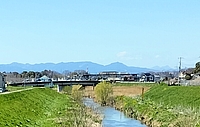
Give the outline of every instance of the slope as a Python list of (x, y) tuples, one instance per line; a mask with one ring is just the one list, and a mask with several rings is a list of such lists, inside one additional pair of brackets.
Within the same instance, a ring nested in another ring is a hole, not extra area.
[(56, 125), (55, 121), (49, 120), (47, 119), (54, 118), (55, 118), (64, 111), (66, 106), (72, 106), (71, 99), (65, 95), (57, 93), (57, 92), (50, 89), (44, 88), (45, 89), (39, 88), (35, 88), (35, 89), (19, 92), (2, 95), (0, 95), (0, 104), (1, 102), (0, 109), (0, 120), (1, 118), (0, 125), (1, 127), (8, 126), (14, 127), (19, 126), (42, 126), (49, 127), (54, 126)]

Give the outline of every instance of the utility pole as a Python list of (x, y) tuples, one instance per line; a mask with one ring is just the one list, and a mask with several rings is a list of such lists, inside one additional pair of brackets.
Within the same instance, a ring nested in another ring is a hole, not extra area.
[(180, 86), (180, 82), (179, 75), (181, 71), (182, 59), (182, 57), (179, 57), (179, 61), (180, 59), (179, 63), (178, 74), (178, 83)]
[(181, 68), (182, 62), (181, 64), (182, 60), (181, 62), (182, 58), (183, 57), (179, 57), (180, 61), (179, 62), (179, 74), (181, 70)]

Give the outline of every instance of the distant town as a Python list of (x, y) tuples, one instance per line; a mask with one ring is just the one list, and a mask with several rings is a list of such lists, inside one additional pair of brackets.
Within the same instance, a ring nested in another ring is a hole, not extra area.
[(73, 72), (64, 72), (63, 74), (53, 71), (49, 70), (45, 70), (41, 72), (28, 71), (30, 72), (25, 71), (21, 73), (16, 72), (12, 72), (6, 73), (7, 72), (2, 73), (2, 76), (4, 76), (5, 82), (8, 84), (10, 84), (22, 82), (35, 82), (54, 81), (71, 81), (90, 80), (96, 80), (100, 81), (104, 80), (111, 81), (125, 81), (144, 82), (157, 82), (162, 81), (166, 79), (172, 79), (177, 76), (178, 73), (176, 72), (156, 72), (140, 73), (134, 74), (130, 73), (126, 73), (114, 71), (106, 71), (100, 72), (96, 74), (91, 74), (84, 70), (77, 70)]
[(186, 85), (191, 85), (195, 84), (196, 85), (200, 84), (200, 82), (199, 78), (200, 74), (198, 73), (194, 74), (194, 68), (189, 68), (191, 69), (184, 70), (180, 70), (180, 72), (176, 71), (155, 72), (141, 73), (134, 73), (136, 74), (131, 73), (112, 71), (103, 71), (96, 74), (91, 74), (86, 70), (76, 70), (72, 72), (68, 71), (64, 71), (63, 73), (59, 73), (55, 71), (49, 70), (45, 70), (40, 72), (28, 71), (23, 71), (22, 73), (14, 72), (2, 72), (0, 75), (0, 84), (1, 91), (4, 91), (6, 85), (18, 83), (41, 82), (62, 81), (87, 81), (85, 80), (94, 81), (102, 81), (104, 80), (114, 82), (155, 82), (159, 83), (161, 82), (165, 82), (170, 85), (175, 85), (179, 84)]

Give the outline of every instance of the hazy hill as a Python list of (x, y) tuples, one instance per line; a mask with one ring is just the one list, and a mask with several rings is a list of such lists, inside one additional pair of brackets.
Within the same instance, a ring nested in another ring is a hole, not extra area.
[(177, 71), (177, 69), (172, 68), (168, 66), (161, 66), (163, 67), (157, 66), (152, 67), (153, 70), (157, 70), (161, 72), (166, 71)]
[(6, 64), (0, 64), (0, 71), (3, 72), (3, 71), (8, 72), (12, 72), (16, 71), (17, 72), (28, 71), (32, 70), (35, 71), (50, 70), (56, 71), (61, 73), (66, 70), (70, 71), (79, 70), (87, 70), (88, 68), (89, 73), (98, 73), (102, 71), (114, 71), (123, 72), (136, 73), (145, 72), (154, 71), (154, 69), (143, 68), (139, 67), (126, 66), (125, 64), (117, 62), (109, 64), (110, 65), (103, 65), (91, 62), (71, 62), (63, 63), (63, 62), (55, 64), (56, 63), (50, 63), (32, 64), (24, 64), (18, 63), (14, 62), (16, 63)]

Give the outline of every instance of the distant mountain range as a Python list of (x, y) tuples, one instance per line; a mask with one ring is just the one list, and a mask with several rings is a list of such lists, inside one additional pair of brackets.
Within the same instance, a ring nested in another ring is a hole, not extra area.
[(152, 68), (144, 68), (138, 67), (126, 66), (125, 64), (118, 62), (112, 63), (108, 65), (103, 65), (91, 62), (71, 62), (63, 63), (63, 62), (55, 64), (56, 63), (50, 63), (32, 64), (25, 64), (19, 63), (13, 62), (15, 63), (7, 64), (0, 64), (0, 71), (3, 72), (15, 72), (32, 71), (36, 71), (51, 70), (56, 71), (61, 73), (67, 70), (73, 72), (71, 71), (80, 70), (88, 70), (90, 74), (91, 73), (98, 73), (104, 71), (116, 71), (120, 72), (137, 73), (154, 71), (159, 71), (164, 69), (156, 67)]
[(152, 69), (157, 70), (162, 72), (165, 71), (177, 71), (177, 69), (172, 68), (168, 66), (161, 66), (163, 67), (158, 66), (154, 66), (153, 68), (152, 66)]

